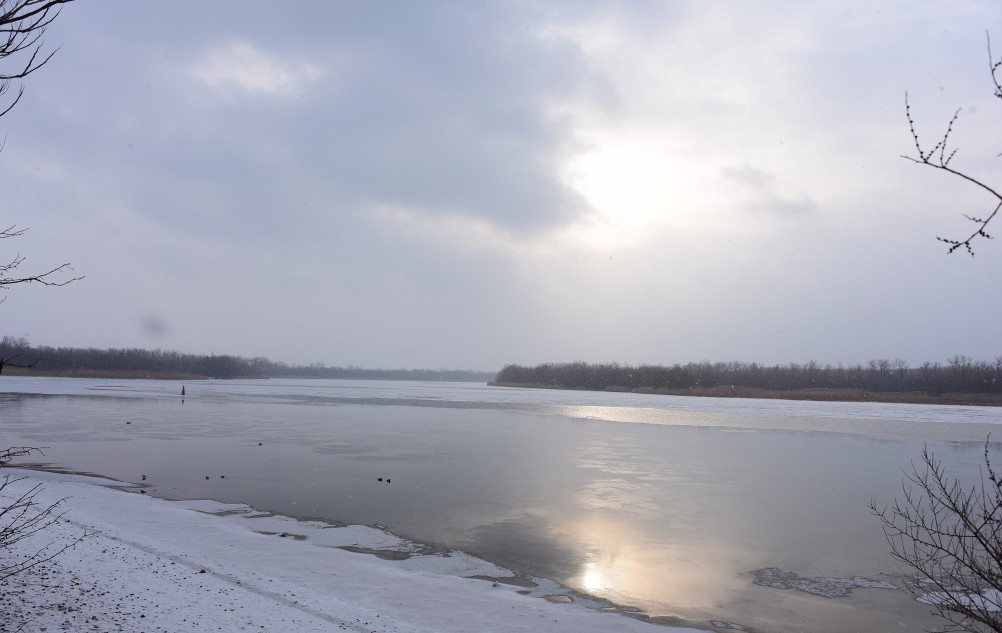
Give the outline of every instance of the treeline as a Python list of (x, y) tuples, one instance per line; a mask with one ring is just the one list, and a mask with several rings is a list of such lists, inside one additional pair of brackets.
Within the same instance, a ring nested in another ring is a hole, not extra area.
[(220, 378), (224, 379), (282, 377), (327, 378), (389, 380), (484, 382), (494, 377), (494, 373), (462, 370), (392, 369), (366, 369), (354, 366), (344, 367), (328, 366), (318, 363), (302, 366), (272, 361), (264, 357), (247, 358), (229, 355), (196, 355), (158, 349), (105, 349), (32, 346), (23, 338), (4, 336), (0, 341), (0, 373), (15, 368), (30, 366), (30, 373), (42, 374), (72, 375), (76, 373)]
[(943, 364), (927, 362), (912, 368), (903, 360), (876, 359), (863, 364), (847, 366), (821, 365), (815, 362), (769, 366), (756, 363), (732, 362), (675, 364), (670, 366), (570, 363), (549, 363), (536, 366), (507, 365), (495, 377), (496, 384), (543, 386), (568, 389), (650, 391), (679, 391), (693, 388), (738, 387), (771, 391), (793, 391), (807, 389), (842, 389), (878, 392), (915, 392), (936, 395), (948, 393), (1002, 393), (1002, 355), (991, 361), (976, 361), (966, 356), (956, 355)]
[(267, 375), (271, 377), (297, 377), (339, 379), (355, 379), (421, 381), (470, 382), (486, 382), (496, 377), (493, 372), (465, 370), (395, 369), (367, 369), (355, 366), (342, 367), (313, 364), (306, 366), (294, 366), (279, 362), (270, 362), (270, 368)]

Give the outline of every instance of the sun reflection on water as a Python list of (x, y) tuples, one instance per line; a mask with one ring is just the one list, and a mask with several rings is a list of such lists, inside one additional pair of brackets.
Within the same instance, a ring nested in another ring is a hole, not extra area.
[(694, 542), (690, 540), (683, 546), (654, 542), (629, 522), (592, 517), (575, 524), (576, 537), (589, 554), (578, 575), (569, 582), (573, 587), (588, 594), (628, 606), (641, 607), (650, 614), (687, 616), (695, 609), (710, 609), (718, 606), (744, 587), (746, 581), (733, 572), (735, 561), (748, 561), (740, 567), (748, 566), (759, 556), (751, 550), (734, 544), (714, 541)]
[(597, 562), (587, 562), (584, 567), (581, 578), (581, 584), (584, 590), (590, 593), (596, 593), (601, 592), (607, 589), (606, 582), (602, 568)]

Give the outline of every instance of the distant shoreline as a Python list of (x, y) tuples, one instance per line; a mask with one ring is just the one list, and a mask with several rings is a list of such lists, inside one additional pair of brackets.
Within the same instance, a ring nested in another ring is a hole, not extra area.
[[(179, 372), (162, 372), (137, 369), (129, 370), (76, 369), (68, 370), (41, 370), (29, 368), (6, 366), (1, 376), (60, 378), (86, 378), (132, 380), (183, 380), (187, 381), (208, 380), (216, 377), (198, 374)], [(244, 376), (230, 376), (218, 378), (222, 380), (258, 380), (281, 379), (322, 380), (334, 379), (339, 380), (409, 380), (404, 378), (352, 377), (342, 377), (332, 378), (313, 376), (287, 375), (248, 375)], [(484, 385), (484, 380), (469, 381), (454, 380), (441, 382), (473, 382)], [(437, 382), (429, 379), (412, 378), (416, 381)]]
[[(880, 392), (857, 389), (823, 388), (811, 388), (795, 390), (773, 390), (745, 387), (716, 386), (712, 387), (692, 387), (681, 389), (667, 389), (608, 387), (601, 390), (565, 387), (547, 384), (488, 381), (487, 386), (499, 387), (583, 391), (601, 391), (613, 393), (629, 393), (699, 397), (763, 399), (835, 402), (872, 402), (910, 404), (954, 405), (975, 406), (1002, 406), (1002, 394), (982, 393), (954, 393), (932, 394), (917, 392)], [(55, 371), (42, 371), (8, 366), (2, 375), (25, 377), (37, 377), (160, 380), (208, 380), (208, 376), (175, 372), (153, 372), (142, 370), (104, 370), (86, 369)], [(271, 376), (246, 376), (235, 379), (269, 379)], [(282, 376), (288, 378), (315, 379), (312, 377)]]
[(859, 389), (844, 389), (812, 388), (793, 390), (772, 390), (744, 387), (717, 386), (713, 387), (692, 387), (681, 389), (667, 389), (607, 387), (601, 390), (577, 389), (545, 384), (489, 381), (487, 386), (544, 389), (561, 389), (577, 391), (597, 391), (697, 397), (707, 397), (847, 402), (874, 402), (908, 404), (960, 405), (975, 406), (1002, 406), (1002, 394), (982, 393), (961, 394), (957, 393), (930, 394), (919, 392), (878, 392)]
[(142, 370), (109, 370), (87, 369), (59, 370), (48, 371), (9, 366), (4, 368), (3, 376), (34, 377), (74, 378), (127, 379), (185, 380), (207, 380), (208, 376), (179, 372), (158, 372)]

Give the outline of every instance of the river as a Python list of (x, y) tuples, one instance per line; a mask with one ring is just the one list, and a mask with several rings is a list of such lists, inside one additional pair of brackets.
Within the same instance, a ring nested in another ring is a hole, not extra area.
[[(0, 382), (0, 444), (46, 447), (44, 461), (51, 466), (148, 484), (148, 493), (172, 499), (206, 498), (247, 504), (264, 511), (333, 522), (384, 526), (391, 532), (438, 548), (463, 550), (531, 576), (544, 577), (650, 615), (679, 618), (697, 626), (730, 623), (763, 633), (921, 630), (937, 623), (905, 588), (906, 574), (889, 556), (880, 524), (867, 508), (871, 498), (885, 504), (900, 494), (902, 475), (927, 444), (953, 473), (967, 480), (977, 475), (988, 434), (1002, 422), (1001, 409), (984, 407), (720, 399), (488, 387), (480, 384), (315, 380), (248, 380), (187, 382), (162, 381), (1, 377)], [(755, 571), (774, 567), (803, 577), (866, 578), (898, 588), (854, 588), (849, 595), (834, 598), (755, 584)]]

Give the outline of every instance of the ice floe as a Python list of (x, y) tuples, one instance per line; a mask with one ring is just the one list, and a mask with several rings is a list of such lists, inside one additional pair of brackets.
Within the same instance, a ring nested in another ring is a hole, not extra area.
[(838, 598), (850, 594), (853, 588), (897, 589), (897, 585), (884, 581), (874, 580), (861, 577), (843, 578), (829, 577), (803, 578), (793, 572), (774, 567), (752, 571), (753, 583), (764, 586), (781, 589), (792, 589), (828, 598)]

